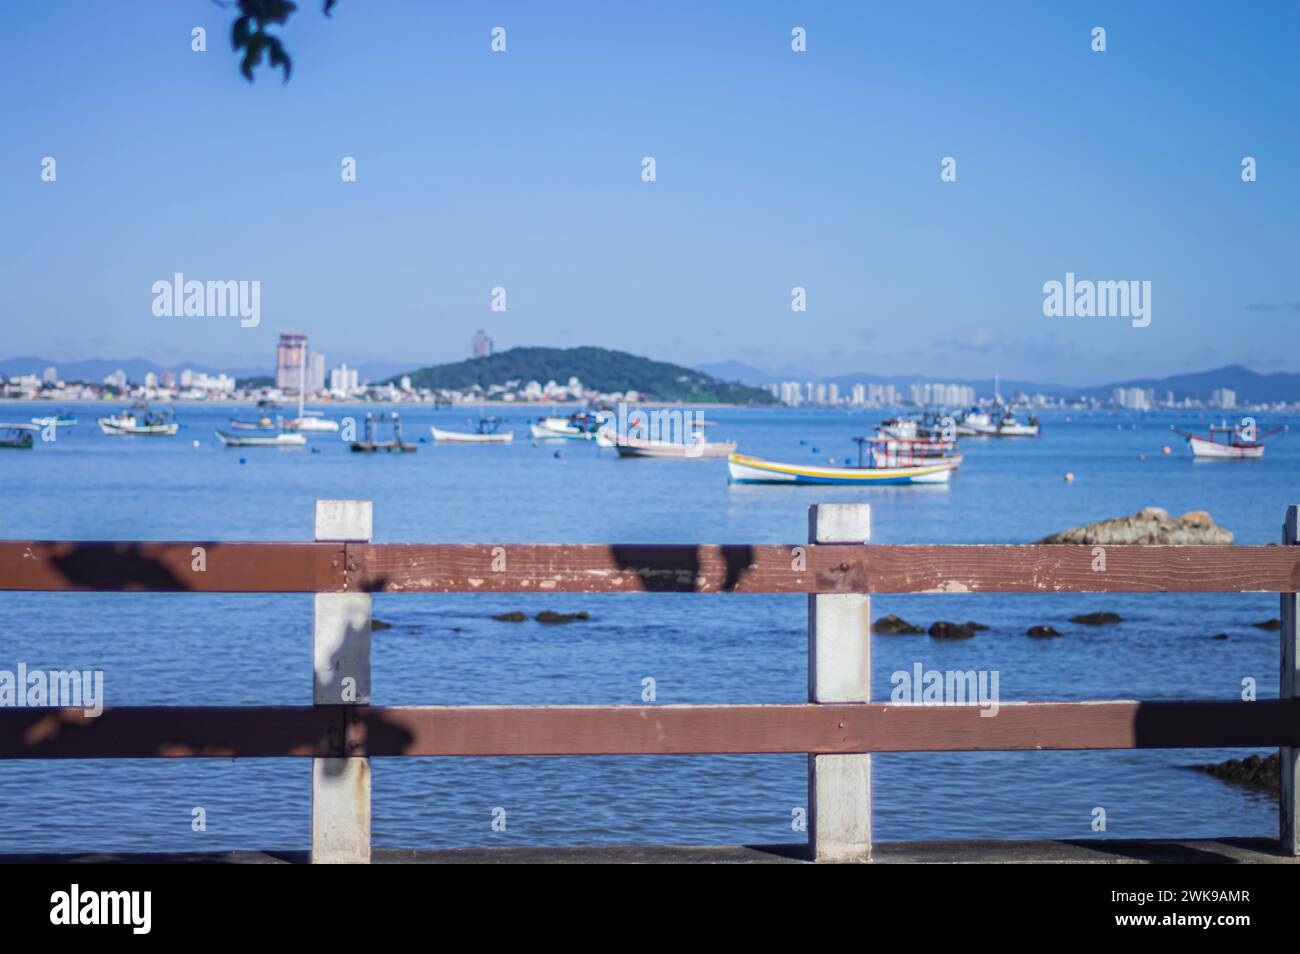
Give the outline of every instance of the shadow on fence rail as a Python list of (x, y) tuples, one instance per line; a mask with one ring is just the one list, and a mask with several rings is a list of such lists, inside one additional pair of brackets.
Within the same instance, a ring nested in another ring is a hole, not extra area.
[[(108, 708), (94, 718), (77, 709), (0, 709), (0, 759), (305, 757), (313, 759), (313, 861), (369, 860), (370, 757), (664, 754), (803, 753), (810, 755), (810, 845), (817, 860), (868, 860), (871, 852), (869, 752), (1278, 746), (1282, 748), (1281, 851), (1297, 855), (1296, 753), (1300, 746), (1296, 598), (1300, 573), (1296, 507), (1288, 511), (1281, 547), (1110, 546), (1097, 570), (1096, 548), (1075, 545), (889, 546), (870, 544), (869, 507), (855, 503), (811, 507), (809, 543), (787, 545), (373, 544), (369, 501), (318, 501), (316, 543), (0, 541), (0, 590), (53, 591), (315, 593), (315, 706)], [(514, 592), (791, 593), (809, 595), (810, 703), (785, 705), (384, 707), (370, 705), (370, 596), (374, 593)], [(993, 719), (977, 706), (897, 706), (869, 702), (870, 594), (973, 592), (1275, 592), (1281, 594), (1282, 661), (1279, 699), (1253, 702), (1161, 701), (1003, 703)]]

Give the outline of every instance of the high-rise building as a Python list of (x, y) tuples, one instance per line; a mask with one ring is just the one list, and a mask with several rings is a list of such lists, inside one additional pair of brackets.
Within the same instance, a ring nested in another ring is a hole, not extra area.
[(975, 393), (973, 387), (953, 384), (926, 383), (910, 385), (911, 402), (918, 405), (935, 405), (945, 407), (958, 407), (974, 405)]
[(493, 348), (493, 341), (491, 337), (487, 335), (483, 329), (479, 329), (475, 334), (471, 340), (471, 354), (472, 358), (483, 358), (488, 357), (492, 354)]
[(322, 353), (309, 350), (307, 354), (307, 363), (305, 379), (305, 390), (309, 393), (316, 393), (324, 390), (326, 380), (325, 357)]
[(1222, 388), (1213, 390), (1210, 397), (1210, 404), (1215, 407), (1227, 410), (1235, 409), (1236, 405), (1236, 395), (1234, 390), (1225, 388)]
[(1143, 411), (1150, 410), (1154, 401), (1154, 395), (1153, 391), (1137, 388), (1114, 388), (1112, 392), (1111, 401), (1126, 410)]
[(330, 372), (330, 390), (346, 393), (352, 392), (358, 389), (358, 371), (354, 368), (350, 368), (344, 363)]
[(326, 382), (325, 355), (312, 351), (307, 346), (307, 334), (286, 332), (281, 334), (277, 348), (277, 358), (275, 384), (277, 388), (297, 393), (301, 385), (308, 393), (324, 391)]
[(297, 391), (302, 379), (303, 367), (307, 360), (307, 337), (304, 333), (281, 333), (277, 349), (277, 358), (275, 380), (276, 387), (285, 390)]

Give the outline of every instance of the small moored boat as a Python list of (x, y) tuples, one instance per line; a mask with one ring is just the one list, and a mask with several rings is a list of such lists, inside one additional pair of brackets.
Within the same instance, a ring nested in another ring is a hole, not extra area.
[(298, 391), (298, 414), (296, 418), (284, 421), (283, 427), (288, 430), (300, 432), (336, 432), (340, 429), (337, 421), (323, 417), (320, 412), (308, 412), (304, 410), (305, 394), (305, 361), (300, 367), (300, 385)]
[(1286, 431), (1288, 427), (1284, 426), (1260, 433), (1252, 426), (1222, 424), (1210, 427), (1208, 438), (1198, 436), (1174, 426), (1170, 429), (1186, 439), (1194, 457), (1202, 459), (1262, 459), (1266, 448), (1265, 440)]
[(479, 419), (473, 432), (445, 430), (432, 425), (430, 429), (436, 443), (506, 444), (513, 442), (513, 431), (500, 431), (501, 419), (494, 417), (484, 417)]
[(533, 439), (594, 440), (603, 423), (601, 419), (595, 415), (584, 412), (578, 412), (568, 417), (548, 416), (530, 424), (530, 431)]
[(285, 429), (301, 432), (336, 432), (340, 429), (337, 420), (325, 418), (317, 412), (307, 412), (297, 418), (286, 420), (284, 424)]
[(40, 429), (36, 424), (9, 423), (0, 423), (0, 449), (32, 449), (34, 443), (33, 432)]
[(882, 421), (876, 427), (876, 431), (879, 436), (884, 437), (905, 440), (917, 439), (921, 422), (913, 419), (899, 418), (893, 418)]
[(733, 453), (728, 456), (728, 465), (731, 481), (735, 483), (828, 484), (863, 486), (875, 486), (948, 483), (955, 468), (950, 461), (937, 461), (933, 463), (901, 467), (839, 467), (784, 463)]
[(640, 438), (630, 435), (618, 435), (606, 428), (598, 434), (598, 443), (602, 446), (615, 448), (620, 457), (674, 459), (722, 459), (733, 453), (737, 445), (733, 442), (706, 442), (698, 432), (694, 442), (678, 442)]
[(242, 435), (232, 434), (218, 430), (216, 434), (223, 444), (228, 447), (294, 447), (306, 444), (306, 438), (300, 434), (288, 432), (282, 432), (272, 435)]
[(35, 425), (61, 427), (66, 427), (75, 426), (78, 422), (76, 417), (68, 413), (61, 411), (41, 417), (35, 417), (31, 418), (31, 423)]
[(877, 468), (890, 468), (927, 465), (943, 462), (956, 470), (962, 462), (964, 456), (957, 452), (956, 442), (930, 438), (920, 438), (911, 440), (886, 437), (867, 438), (853, 437), (858, 444), (858, 467), (863, 466), (863, 445), (870, 445), (871, 466)]
[(232, 429), (239, 430), (253, 431), (258, 430), (276, 430), (279, 426), (268, 417), (265, 417), (257, 421), (248, 421), (234, 418), (230, 418), (229, 425)]
[(133, 410), (123, 411), (117, 414), (97, 419), (100, 428), (106, 435), (125, 436), (171, 436), (177, 433), (179, 427), (170, 411), (154, 412), (145, 407), (140, 409), (140, 415)]
[(1001, 437), (1039, 437), (1039, 423), (1036, 416), (1031, 416), (1026, 423), (1019, 421), (1011, 409), (999, 409), (992, 415), (978, 413), (966, 415), (958, 424), (958, 433), (966, 433), (972, 436)]

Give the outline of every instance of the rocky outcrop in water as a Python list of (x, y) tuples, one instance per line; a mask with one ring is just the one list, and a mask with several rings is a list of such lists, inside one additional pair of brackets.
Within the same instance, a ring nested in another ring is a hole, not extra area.
[(1112, 612), (1098, 612), (1094, 613), (1083, 614), (1069, 618), (1070, 622), (1094, 626), (1121, 622), (1121, 617), (1117, 614)]
[(872, 628), (873, 633), (890, 635), (903, 634), (922, 634), (925, 630), (908, 622), (895, 614), (890, 614), (873, 621)]
[(1227, 545), (1233, 542), (1232, 532), (1218, 526), (1206, 511), (1191, 511), (1174, 520), (1163, 508), (1148, 507), (1131, 516), (1115, 518), (1064, 531), (1041, 539), (1038, 543), (1049, 544), (1115, 545)]
[(546, 610), (537, 614), (534, 618), (537, 622), (548, 624), (561, 624), (587, 620), (590, 615), (585, 611), (581, 611), (574, 613), (559, 613), (554, 611)]
[(971, 626), (945, 621), (937, 621), (929, 628), (929, 635), (936, 639), (963, 639), (973, 637), (976, 631)]
[(1062, 635), (1061, 633), (1050, 626), (1044, 625), (1030, 627), (1025, 634), (1031, 637), (1040, 639), (1058, 637)]
[(1273, 790), (1280, 790), (1280, 763), (1277, 751), (1267, 756), (1252, 755), (1240, 760), (1234, 758), (1221, 763), (1194, 765), (1195, 768), (1217, 778), (1242, 784)]

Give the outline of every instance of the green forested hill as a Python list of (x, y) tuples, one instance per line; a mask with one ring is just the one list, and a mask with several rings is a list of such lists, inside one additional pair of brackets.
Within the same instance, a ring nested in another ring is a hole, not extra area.
[(594, 347), (569, 348), (518, 347), (486, 357), (424, 368), (409, 373), (412, 386), (436, 389), (463, 389), (476, 384), (484, 388), (517, 380), (524, 383), (534, 380), (544, 385), (550, 379), (564, 385), (570, 377), (578, 377), (585, 387), (604, 392), (636, 390), (647, 399), (669, 402), (702, 403), (775, 404), (777, 399), (761, 389), (719, 381), (700, 371), (623, 352)]

